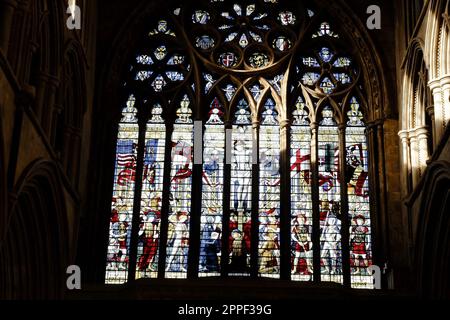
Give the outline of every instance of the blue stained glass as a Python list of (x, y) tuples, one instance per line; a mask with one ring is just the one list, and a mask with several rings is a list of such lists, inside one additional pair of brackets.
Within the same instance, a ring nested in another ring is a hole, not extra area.
[(323, 62), (330, 62), (333, 57), (333, 54), (329, 48), (323, 47), (319, 53), (319, 54)]

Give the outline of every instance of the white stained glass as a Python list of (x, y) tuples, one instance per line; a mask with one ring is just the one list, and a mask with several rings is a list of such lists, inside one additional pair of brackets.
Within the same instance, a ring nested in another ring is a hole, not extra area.
[(350, 104), (351, 109), (348, 113), (349, 120), (347, 124), (346, 133), (346, 170), (349, 174), (348, 184), (348, 197), (350, 233), (350, 254), (351, 282), (352, 288), (369, 289), (374, 289), (373, 277), (368, 267), (372, 265), (371, 226), (370, 205), (368, 163), (369, 159), (365, 131), (365, 126), (362, 120), (363, 116), (360, 110), (360, 106), (356, 98), (352, 98)]
[(228, 269), (230, 275), (249, 275), (250, 269), (251, 235), (251, 210), (252, 188), (252, 158), (253, 135), (248, 104), (245, 100), (241, 100), (238, 104), (233, 125), (232, 140), (232, 157), (231, 172), (230, 215), (229, 230), (230, 228), (229, 241), (229, 256), (230, 256)]
[(187, 96), (184, 96), (177, 111), (177, 118), (172, 136), (171, 169), (170, 179), (171, 183), (170, 188), (169, 228), (168, 230), (165, 275), (166, 278), (187, 278), (187, 262), (189, 247), (189, 237), (190, 223), (191, 203), (193, 155), (193, 126), (191, 116), (190, 102)]
[(329, 106), (322, 111), (323, 119), (320, 123), (318, 135), (318, 155), (319, 177), (320, 224), (320, 251), (321, 281), (326, 281), (342, 283), (343, 279), (342, 260), (341, 232), (340, 207), (341, 203), (340, 190), (341, 187), (339, 177), (339, 133), (337, 125), (333, 117), (333, 111)]
[(265, 110), (262, 115), (261, 124), (259, 134), (259, 153), (260, 157), (259, 166), (260, 181), (259, 190), (259, 251), (258, 273), (264, 277), (279, 278), (280, 274), (280, 185), (280, 130), (278, 120), (278, 116), (275, 109), (275, 103), (269, 98), (265, 105)]
[(291, 157), (290, 166), (291, 188), (291, 279), (295, 281), (313, 281), (313, 263), (312, 220), (311, 165), (311, 130), (308, 116), (303, 99), (299, 97), (295, 109), (292, 114), (293, 118), (291, 129)]
[(118, 284), (125, 283), (128, 279), (128, 272), (130, 252), (130, 247), (132, 220), (134, 206), (135, 184), (135, 180), (137, 156), (137, 147), (139, 135), (139, 129), (136, 116), (137, 112), (134, 96), (130, 96), (122, 113), (123, 116), (119, 124), (119, 128), (116, 149), (116, 156), (114, 176), (114, 187), (113, 191), (108, 243), (105, 279), (105, 284)]
[(160, 228), (164, 170), (164, 162), (166, 135), (164, 121), (161, 116), (162, 110), (161, 105), (155, 105), (152, 110), (152, 116), (148, 123), (145, 138), (144, 168), (142, 179), (142, 187), (140, 217), (140, 227), (138, 235), (137, 261), (136, 270), (136, 279), (143, 278), (157, 278), (158, 274)]
[(204, 138), (202, 184), (202, 207), (201, 220), (199, 272), (199, 276), (220, 276), (222, 223), (223, 215), (223, 178), (225, 154), (225, 132), (223, 118), (223, 108), (216, 97), (211, 104), (208, 119), (205, 126)]

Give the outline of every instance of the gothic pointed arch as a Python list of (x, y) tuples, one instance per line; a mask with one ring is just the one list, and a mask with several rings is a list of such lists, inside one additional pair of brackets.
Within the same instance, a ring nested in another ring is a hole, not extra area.
[[(37, 160), (26, 169), (14, 188), (15, 199), (10, 203), (8, 222), (8, 232), (3, 240), (3, 244), (1, 248), (2, 261), (0, 267), (4, 276), (1, 289), (3, 297), (24, 299), (37, 298), (46, 299), (63, 297), (65, 289), (64, 284), (65, 269), (69, 260), (74, 257), (66, 256), (69, 251), (68, 244), (72, 241), (73, 234), (69, 233), (68, 222), (70, 218), (66, 209), (63, 195), (58, 191), (62, 189), (60, 179), (55, 173), (58, 172), (54, 163), (43, 160)], [(17, 292), (17, 288), (24, 289)]]
[[(122, 116), (117, 110), (105, 112), (106, 122), (100, 134), (113, 138), (116, 133), (107, 130), (117, 122), (130, 128), (129, 146), (119, 138), (115, 167), (100, 168), (106, 181), (116, 169), (115, 180), (128, 169), (131, 193), (126, 205), (113, 196), (113, 219), (107, 212), (107, 200), (96, 203), (104, 219), (109, 216), (109, 239), (103, 238), (103, 243), (108, 242), (106, 283), (120, 283), (143, 277), (179, 278), (214, 275), (242, 275), (287, 278), (310, 282), (315, 277), (359, 287), (370, 286), (366, 269), (372, 263), (373, 253), (370, 248), (371, 214), (379, 214), (369, 207), (369, 183), (374, 202), (380, 201), (379, 184), (367, 178), (371, 166), (377, 161), (368, 162), (368, 154), (377, 154), (375, 140), (377, 127), (372, 125), (370, 139), (366, 140), (364, 131), (367, 125), (392, 115), (378, 55), (365, 29), (347, 6), (340, 1), (326, 8), (319, 4), (288, 4), (281, 1), (265, 1), (225, 3), (217, 1), (180, 5), (174, 0), (163, 4), (165, 15), (153, 16), (154, 2), (140, 6), (117, 37), (102, 74), (103, 83), (98, 108), (108, 108), (116, 101), (121, 101)], [(311, 237), (308, 250), (290, 246), (293, 218), (289, 218), (291, 200), (284, 193), (291, 168), (305, 167), (294, 162), (298, 154), (291, 154), (290, 131), (294, 121), (302, 135), (293, 140), (310, 160), (309, 173), (303, 172), (301, 178), (307, 183), (299, 193), (311, 198), (310, 216), (297, 219), (299, 236)], [(164, 168), (157, 174), (164, 182), (160, 189), (161, 203), (155, 202), (153, 208), (142, 209), (141, 185), (149, 147), (133, 149), (135, 144), (145, 146), (145, 124), (152, 116), (154, 108), (161, 114), (171, 114), (159, 128), (166, 130), (163, 138), (153, 139), (153, 146), (163, 143), (164, 149), (153, 148), (153, 161), (164, 154)], [(170, 139), (183, 126), (193, 129), (195, 120), (203, 121), (203, 157), (211, 162), (209, 167), (192, 164), (193, 141), (187, 131), (175, 141)], [(346, 184), (353, 184), (351, 196), (365, 198), (363, 218), (341, 216), (340, 199), (344, 199), (343, 214), (347, 215), (350, 204)], [(345, 144), (345, 128), (355, 124), (360, 127), (361, 147), (357, 150)], [(334, 200), (327, 194), (340, 179), (348, 175), (346, 152), (354, 151), (353, 175), (334, 192), (340, 196)], [(342, 248), (321, 256), (320, 232), (326, 229), (328, 239), (343, 233), (328, 244)], [(322, 225), (321, 212), (332, 212), (335, 224), (342, 220), (343, 227)], [(319, 138), (323, 126), (323, 151), (307, 144), (307, 136)], [(228, 139), (231, 143), (233, 163), (225, 164)], [(125, 169), (125, 156), (135, 160), (136, 164)], [(174, 162), (182, 160), (175, 174), (171, 174)], [(217, 198), (212, 179), (221, 190), (221, 197)], [(203, 189), (202, 196), (192, 197), (190, 192)], [(213, 246), (206, 247), (205, 239), (215, 239)], [(339, 12), (332, 21), (327, 10)], [(205, 151), (211, 141), (213, 156)], [(363, 272), (365, 275), (357, 279), (351, 275)], [(333, 138), (333, 153), (330, 148), (329, 137)], [(219, 251), (224, 259), (213, 258)], [(230, 130), (231, 138), (221, 132)], [(318, 167), (329, 163), (323, 171)], [(321, 201), (319, 189), (325, 193)], [(334, 205), (324, 205), (329, 201), (335, 201)], [(131, 229), (140, 221), (140, 228)], [(259, 199), (264, 193), (268, 200)], [(155, 232), (160, 233), (156, 244)], [(175, 208), (176, 216), (169, 215)], [(253, 158), (252, 149), (258, 150)]]

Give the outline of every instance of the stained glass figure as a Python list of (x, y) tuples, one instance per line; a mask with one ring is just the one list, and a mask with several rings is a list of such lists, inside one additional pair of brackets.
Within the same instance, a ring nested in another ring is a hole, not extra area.
[(338, 57), (334, 63), (333, 64), (334, 67), (342, 68), (343, 67), (349, 67), (351, 64), (351, 60), (349, 58), (345, 57)]
[(175, 54), (168, 60), (167, 64), (170, 65), (179, 65), (184, 63), (185, 59), (185, 57), (183, 55)]
[(269, 58), (266, 54), (258, 52), (251, 54), (249, 58), (249, 64), (254, 68), (261, 68), (267, 66), (269, 62)]
[(332, 93), (335, 88), (335, 86), (331, 80), (327, 77), (325, 77), (322, 81), (320, 85), (320, 87), (323, 91), (324, 93), (328, 94)]
[(333, 54), (329, 48), (328, 48), (325, 47), (320, 50), (319, 55), (320, 56), (322, 61), (327, 63), (331, 61), (333, 57)]
[(283, 52), (288, 50), (292, 47), (292, 43), (290, 39), (286, 36), (280, 35), (281, 36), (277, 36), (273, 41), (273, 47)]
[(132, 220), (134, 208), (135, 186), (137, 155), (137, 149), (139, 133), (139, 129), (136, 116), (137, 112), (135, 105), (136, 101), (134, 96), (130, 96), (122, 113), (122, 118), (119, 124), (119, 128), (116, 151), (116, 156), (114, 176), (114, 188), (113, 192), (109, 232), (109, 240), (107, 252), (107, 259), (105, 279), (105, 284), (120, 284), (126, 282), (128, 278), (128, 274)]
[(302, 59), (302, 61), (305, 66), (312, 67), (320, 67), (320, 65), (316, 59), (312, 57), (306, 57)]
[(367, 144), (365, 132), (365, 126), (363, 122), (363, 116), (357, 99), (353, 97), (350, 102), (350, 109), (348, 113), (348, 119), (346, 131), (346, 165), (349, 214), (348, 218), (350, 227), (350, 250), (351, 282), (353, 288), (373, 288), (373, 277), (367, 268), (372, 265), (371, 228), (368, 163), (368, 157)]
[(199, 276), (216, 276), (220, 275), (222, 223), (223, 215), (223, 197), (225, 146), (225, 132), (223, 119), (224, 111), (223, 107), (216, 97), (211, 103), (207, 121), (205, 127), (204, 138), (202, 184), (202, 204), (200, 244)]
[(234, 4), (233, 8), (236, 13), (238, 16), (242, 16), (242, 7), (238, 4)]
[(331, 28), (330, 24), (327, 22), (323, 22), (320, 26), (318, 31), (312, 35), (312, 38), (322, 37), (326, 36), (334, 38), (338, 38), (339, 37), (337, 33), (334, 32)]
[(226, 99), (230, 102), (236, 92), (237, 88), (235, 86), (231, 84), (227, 84), (225, 88), (222, 89), (222, 90), (225, 94)]
[(167, 48), (164, 46), (160, 46), (155, 49), (154, 54), (157, 60), (162, 60), (166, 57), (167, 53)]
[(303, 84), (311, 86), (315, 84), (319, 79), (320, 78), (320, 74), (318, 73), (312, 72), (308, 72), (304, 74), (301, 80)]
[(295, 281), (313, 281), (313, 269), (312, 216), (312, 199), (311, 186), (312, 182), (311, 169), (311, 133), (309, 117), (306, 106), (302, 97), (299, 97), (296, 104), (295, 109), (292, 113), (291, 140), (290, 176), (291, 180), (291, 279)]
[(247, 6), (246, 11), (246, 16), (250, 16), (254, 13), (256, 8), (255, 4), (251, 4)]
[(281, 94), (282, 84), (284, 77), (284, 75), (277, 75), (271, 80), (269, 80), (269, 82), (277, 92), (279, 94)]
[(204, 92), (205, 94), (209, 92), (209, 91), (215, 83), (216, 81), (212, 75), (207, 73), (203, 73), (203, 77), (206, 83), (205, 86), (205, 90)]
[(259, 199), (259, 266), (258, 271), (261, 276), (266, 277), (279, 278), (280, 270), (280, 184), (280, 129), (274, 101), (270, 97), (265, 104), (261, 119), (261, 125), (259, 133), (259, 152), (260, 156), (259, 169), (260, 174)]
[(172, 136), (172, 141), (170, 185), (170, 204), (168, 220), (169, 224), (167, 243), (165, 278), (186, 278), (187, 274), (187, 261), (189, 246), (190, 213), (191, 207), (192, 175), (193, 125), (191, 116), (190, 101), (186, 94), (180, 103), (180, 106), (176, 113), (177, 115)]
[(239, 45), (243, 48), (245, 48), (249, 43), (248, 39), (245, 33), (244, 32), (241, 36), (240, 40), (239, 41)]
[(320, 255), (321, 259), (320, 265), (321, 269), (321, 280), (333, 282), (342, 283), (343, 279), (342, 260), (341, 233), (341, 202), (340, 191), (341, 185), (339, 177), (339, 133), (336, 121), (335, 122), (332, 107), (325, 107), (322, 112), (322, 120), (319, 125), (318, 140), (319, 193), (320, 215), (320, 245), (321, 251)]
[(228, 68), (233, 67), (237, 64), (239, 58), (235, 53), (231, 52), (226, 52), (219, 55), (218, 63), (223, 66)]
[(142, 188), (140, 214), (140, 223), (138, 237), (138, 242), (136, 272), (136, 278), (156, 278), (158, 274), (160, 228), (163, 184), (164, 173), (165, 137), (165, 127), (162, 115), (163, 110), (160, 104), (155, 104), (152, 109), (150, 119), (147, 124), (145, 139), (144, 167), (142, 179)]
[(181, 72), (173, 71), (168, 71), (167, 73), (166, 71), (166, 76), (172, 81), (180, 81), (184, 80), (184, 76)]
[(296, 22), (296, 18), (294, 14), (292, 12), (288, 11), (283, 11), (279, 13), (278, 19), (281, 23), (282, 25), (286, 26), (290, 25), (294, 25)]
[(149, 33), (150, 36), (159, 35), (157, 34), (169, 35), (175, 37), (176, 35), (169, 27), (168, 22), (165, 20), (160, 20), (157, 25), (157, 28), (150, 32)]
[(196, 10), (193, 15), (192, 18), (193, 22), (195, 23), (202, 24), (206, 24), (209, 22), (210, 18), (210, 17), (209, 13), (203, 10)]
[(155, 92), (161, 92), (166, 85), (167, 83), (164, 78), (160, 75), (158, 75), (154, 80), (152, 84), (152, 86)]
[(259, 84), (254, 84), (250, 89), (250, 93), (251, 91), (253, 97), (257, 102), (260, 99), (262, 92), (264, 89), (264, 87)]
[(347, 84), (351, 83), (351, 79), (349, 75), (345, 73), (333, 73), (334, 78), (342, 84)]
[(215, 44), (214, 39), (207, 35), (203, 35), (196, 38), (196, 46), (201, 49), (204, 50), (208, 50), (214, 47)]
[(260, 42), (264, 42), (263, 41), (262, 37), (258, 34), (254, 32), (250, 31), (249, 30), (249, 34), (253, 39), (254, 41), (262, 43)]
[(135, 80), (138, 80), (143, 81), (149, 78), (150, 78), (153, 73), (154, 72), (148, 71), (138, 71), (136, 74)]
[(154, 63), (150, 56), (146, 55), (138, 55), (136, 59), (138, 63), (146, 65), (152, 65)]
[(234, 33), (230, 33), (225, 39), (225, 42), (230, 42), (234, 40), (237, 37), (238, 33), (236, 32), (232, 32)]
[(231, 185), (230, 202), (230, 214), (229, 227), (230, 233), (228, 236), (229, 246), (228, 250), (229, 254), (229, 275), (248, 275), (250, 270), (251, 235), (252, 231), (251, 224), (252, 170), (252, 154), (253, 138), (249, 107), (246, 100), (241, 99), (238, 104), (233, 123), (232, 144)]

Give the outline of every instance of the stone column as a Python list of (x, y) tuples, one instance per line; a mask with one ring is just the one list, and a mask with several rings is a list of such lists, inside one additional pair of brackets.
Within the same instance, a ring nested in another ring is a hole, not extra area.
[(442, 92), (443, 105), (442, 105), (444, 112), (444, 127), (448, 126), (447, 125), (450, 120), (450, 74), (446, 75), (440, 79), (440, 83)]
[(7, 55), (10, 37), (12, 24), (15, 10), (17, 6), (17, 0), (0, 0), (0, 49)]
[(435, 145), (438, 144), (450, 119), (450, 75), (446, 75), (440, 78), (436, 79), (429, 82), (429, 87), (432, 92), (434, 101), (434, 108), (435, 130)]
[(410, 154), (410, 144), (409, 135), (408, 131), (404, 130), (399, 132), (399, 136), (401, 141), (401, 171), (402, 185), (402, 189), (404, 192), (403, 196), (410, 192), (409, 191), (411, 185), (409, 179), (409, 174), (411, 166), (410, 159), (411, 155)]
[(427, 166), (427, 161), (429, 158), (428, 147), (429, 131), (427, 127), (419, 127), (414, 130), (416, 138), (417, 138), (418, 146), (418, 161), (420, 174), (421, 176), (423, 172)]

